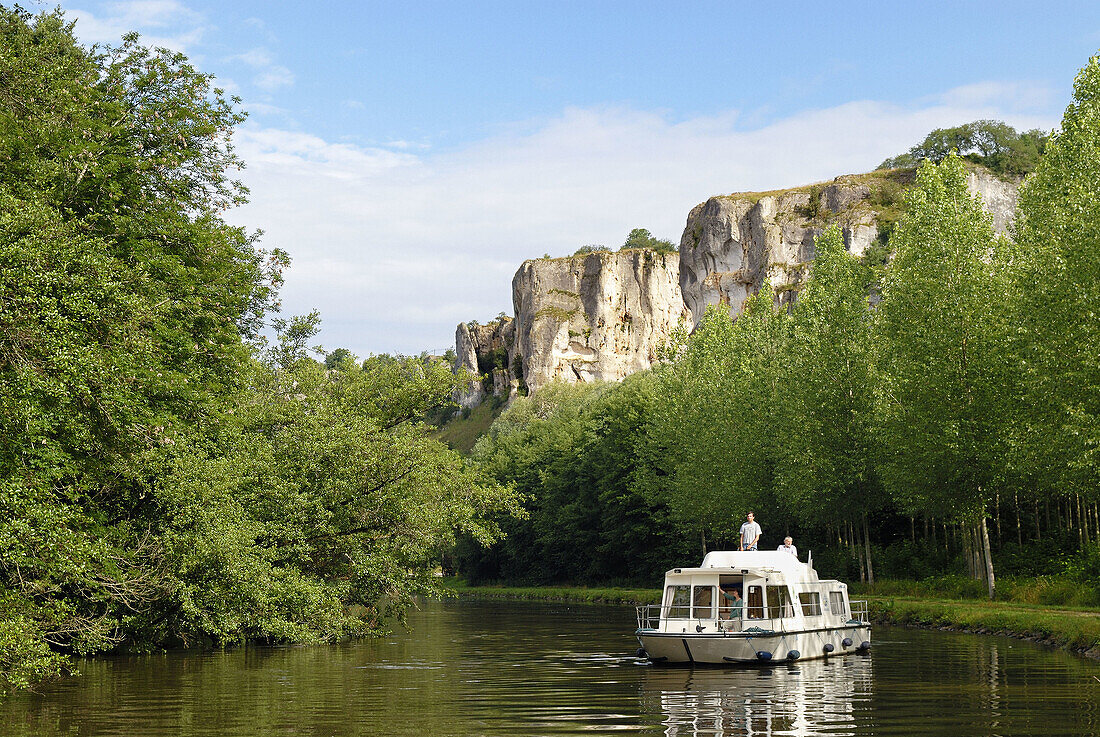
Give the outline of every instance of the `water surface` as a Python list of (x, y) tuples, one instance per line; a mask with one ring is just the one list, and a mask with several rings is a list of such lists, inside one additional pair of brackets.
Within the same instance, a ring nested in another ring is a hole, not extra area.
[(1100, 666), (1091, 661), (1012, 639), (876, 627), (872, 653), (767, 668), (729, 669), (656, 668), (635, 659), (634, 612), (628, 607), (520, 602), (432, 601), (409, 617), (410, 629), (379, 640), (332, 647), (255, 648), (217, 653), (180, 652), (151, 656), (82, 660), (78, 677), (0, 702), (0, 734), (13, 737), (28, 735), (294, 735), (338, 737), (369, 735), (573, 735), (607, 732), (654, 735), (1075, 735), (1100, 734)]

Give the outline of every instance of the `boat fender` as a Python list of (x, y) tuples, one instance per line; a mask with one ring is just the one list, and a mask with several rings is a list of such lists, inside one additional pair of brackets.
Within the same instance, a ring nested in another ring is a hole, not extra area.
[(635, 654), (637, 658), (645, 658), (649, 656), (647, 652), (643, 647), (639, 647)]
[(757, 651), (756, 655), (759, 660), (764, 661), (770, 661), (773, 657), (771, 652), (767, 651)]
[(826, 643), (823, 648), (824, 652), (826, 653), (830, 653), (834, 651), (834, 647), (833, 643)]
[(861, 651), (868, 651), (871, 647), (871, 643), (868, 641), (862, 641), (857, 649)]
[(797, 650), (789, 650), (786, 656), (787, 660), (792, 661), (797, 660), (800, 656), (800, 652)]
[(852, 638), (845, 637), (842, 641), (842, 645), (846, 648), (850, 647), (853, 643), (851, 639)]

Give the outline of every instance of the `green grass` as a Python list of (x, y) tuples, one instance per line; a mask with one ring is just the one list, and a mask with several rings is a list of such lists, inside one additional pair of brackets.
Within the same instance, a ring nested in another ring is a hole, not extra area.
[[(906, 594), (853, 593), (853, 599), (867, 599), (873, 621), (897, 625), (1003, 635), (1034, 640), (1100, 657), (1100, 612), (1082, 608), (1054, 608), (1038, 603), (934, 598), (918, 593), (923, 582), (891, 582), (875, 586), (910, 592)], [(458, 579), (447, 579), (446, 586), (462, 597), (562, 601), (627, 605), (654, 604), (660, 601), (660, 589), (558, 586), (551, 587), (471, 586)], [(902, 583), (913, 585), (907, 590)]]
[(469, 453), (478, 439), (487, 432), (491, 424), (503, 409), (503, 402), (495, 407), (493, 401), (486, 401), (472, 409), (468, 417), (464, 418), (459, 414), (432, 435), (453, 449), (464, 454)]

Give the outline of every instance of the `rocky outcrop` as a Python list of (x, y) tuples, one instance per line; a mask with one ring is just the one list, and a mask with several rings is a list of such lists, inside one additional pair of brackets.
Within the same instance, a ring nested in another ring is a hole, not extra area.
[[(839, 226), (849, 251), (860, 256), (869, 248), (883, 245), (884, 236), (902, 214), (904, 190), (914, 182), (914, 170), (890, 170), (837, 178), (832, 182), (779, 191), (713, 197), (690, 211), (678, 254), (641, 250), (593, 253), (565, 258), (524, 261), (512, 281), (515, 319), (502, 316), (487, 325), (461, 324), (456, 333), (457, 365), (480, 377), (455, 398), (464, 407), (473, 407), (490, 395), (510, 397), (523, 388), (534, 391), (554, 379), (571, 382), (614, 381), (652, 366), (679, 329), (691, 330), (711, 304), (727, 305), (732, 316), (740, 314), (745, 301), (769, 279), (781, 304), (792, 303), (814, 257), (814, 241), (829, 225)], [(970, 170), (968, 187), (981, 196), (998, 232), (1006, 232), (1015, 213), (1018, 183), (1002, 181), (978, 166)]]
[[(830, 225), (840, 227), (848, 251), (860, 255), (882, 237), (901, 214), (904, 189), (914, 182), (914, 170), (890, 170), (840, 177), (829, 183), (766, 193), (747, 193), (713, 197), (691, 210), (680, 244), (681, 264), (681, 291), (696, 325), (701, 320), (708, 305), (726, 304), (734, 317), (742, 311), (745, 301), (769, 279), (781, 305), (792, 302), (813, 258), (815, 239)], [(971, 191), (981, 196), (998, 232), (1005, 232), (1015, 212), (1018, 183), (1002, 181), (983, 168), (973, 168), (967, 181)]]
[(522, 381), (532, 393), (554, 378), (569, 382), (618, 381), (632, 373), (650, 368), (678, 329), (685, 329), (690, 321), (679, 289), (679, 261), (677, 253), (661, 253), (645, 249), (615, 252), (600, 252), (566, 258), (524, 261), (513, 279), (513, 300), (515, 311), (515, 368), (522, 368)]
[(459, 324), (456, 330), (456, 363), (454, 369), (456, 374), (465, 370), (475, 377), (466, 386), (456, 390), (454, 400), (461, 408), (473, 408), (490, 395), (509, 396), (515, 389), (510, 369), (513, 351), (515, 323), (511, 317), (502, 315), (484, 326), (474, 322)]

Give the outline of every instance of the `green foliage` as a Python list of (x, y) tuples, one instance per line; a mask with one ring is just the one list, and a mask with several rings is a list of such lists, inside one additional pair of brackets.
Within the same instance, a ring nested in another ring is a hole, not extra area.
[(656, 251), (661, 253), (676, 252), (677, 248), (670, 240), (664, 239), (656, 239), (647, 229), (641, 228), (637, 228), (630, 231), (623, 245), (619, 250), (642, 249), (647, 249)]
[(618, 387), (550, 383), (535, 396), (516, 399), (475, 447), (472, 457), (499, 481), (511, 484), (523, 495), (530, 519), (505, 523), (508, 539), (487, 553), (466, 547), (460, 549), (459, 566), (473, 580), (523, 580), (536, 582), (615, 580), (647, 580), (670, 564), (676, 547), (664, 518), (664, 506), (652, 477), (652, 452), (647, 443), (645, 421), (657, 387), (652, 374), (631, 377)]
[(883, 499), (874, 466), (878, 443), (873, 424), (874, 387), (871, 368), (871, 314), (868, 303), (866, 270), (859, 260), (846, 252), (839, 228), (832, 227), (816, 240), (813, 273), (797, 300), (792, 317), (782, 389), (775, 401), (785, 441), (778, 451), (776, 477), (786, 507), (805, 522), (838, 524), (875, 508), (874, 499)]
[(611, 249), (603, 245), (595, 244), (587, 244), (580, 247), (574, 252), (573, 256), (588, 255), (586, 254), (609, 252)]
[(420, 419), (450, 394), (456, 380), (444, 362), (370, 356), (361, 367), (347, 351), (333, 351), (322, 366), (310, 357), (318, 315), (274, 322), (280, 336), (262, 364), (253, 357), (266, 344), (258, 333), (275, 300), (286, 255), (257, 249), (255, 236), (224, 222), (220, 213), (247, 194), (229, 175), (239, 167), (229, 136), (244, 115), (180, 54), (143, 48), (129, 35), (120, 48), (93, 52), (80, 47), (59, 12), (37, 15), (0, 7), (0, 458), (0, 687), (24, 687), (65, 670), (67, 654), (99, 653), (124, 643), (135, 650), (198, 642), (233, 643), (249, 638), (304, 642), (377, 629), (385, 610), (401, 611), (413, 593), (435, 589), (429, 574), (458, 531), (479, 542), (497, 539), (497, 524), (487, 518), (517, 509), (513, 495), (428, 436)]
[(781, 389), (782, 364), (788, 338), (787, 313), (775, 310), (772, 289), (767, 284), (750, 300), (736, 322), (731, 321), (726, 309), (710, 308), (678, 360), (661, 373), (661, 403), (654, 409), (652, 434), (666, 449), (675, 449), (660, 465), (668, 476), (669, 506), (684, 538), (715, 545), (732, 544), (747, 509), (775, 507), (774, 472), (779, 446), (776, 408)]
[(878, 168), (882, 169), (903, 168), (915, 168), (922, 161), (927, 160), (937, 163), (945, 159), (952, 151), (986, 167), (1001, 176), (1020, 177), (1034, 170), (1043, 153), (1049, 136), (1041, 130), (1032, 130), (1018, 133), (1015, 129), (1000, 121), (980, 120), (952, 128), (933, 130), (922, 142), (911, 148), (909, 152), (885, 160)]
[(1039, 489), (1081, 493), (1090, 501), (1097, 501), (1100, 437), (1100, 330), (1095, 303), (1100, 273), (1100, 57), (1093, 57), (1076, 78), (1074, 100), (1065, 113), (1060, 131), (1051, 139), (1042, 162), (1021, 189), (1016, 235), (1018, 247), (1012, 265), (1014, 321), (1018, 329), (1013, 349), (1025, 385), (1013, 435), (1017, 472)]
[(892, 239), (897, 253), (888, 271), (876, 317), (878, 357), (881, 374), (881, 420), (886, 441), (881, 470), (885, 483), (905, 509), (959, 520), (976, 518), (983, 513), (1003, 470), (1005, 393), (1009, 378), (1005, 317), (989, 294), (1003, 294), (1006, 288), (1001, 260), (1005, 242), (994, 238), (990, 217), (967, 189), (965, 167), (953, 154), (939, 165), (923, 164), (910, 197), (908, 215), (898, 224)]

